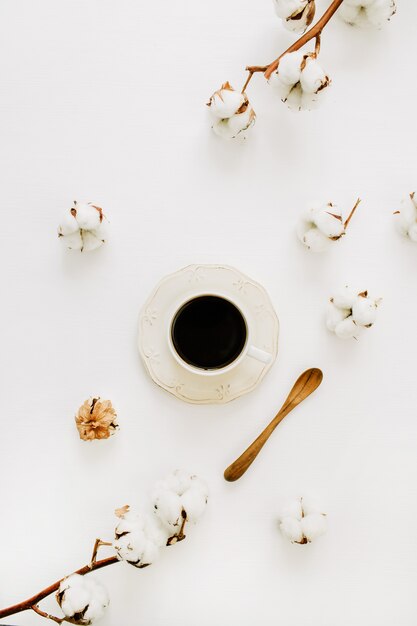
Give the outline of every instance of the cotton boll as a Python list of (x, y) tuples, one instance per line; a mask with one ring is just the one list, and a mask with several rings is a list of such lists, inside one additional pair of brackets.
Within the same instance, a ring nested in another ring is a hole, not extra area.
[(305, 516), (301, 521), (301, 525), (302, 533), (309, 543), (326, 532), (327, 528), (327, 520), (324, 514), (317, 513), (313, 513)]
[(307, 93), (317, 93), (328, 85), (330, 80), (316, 59), (309, 57), (307, 57), (304, 69), (302, 70), (300, 80), (303, 91)]
[(160, 490), (156, 489), (153, 497), (155, 513), (162, 521), (174, 529), (180, 526), (182, 521), (181, 515), (183, 508), (181, 499), (178, 494), (161, 486)]
[(338, 12), (340, 17), (349, 24), (363, 28), (379, 28), (395, 14), (396, 10), (396, 5), (395, 0), (345, 0)]
[(335, 294), (332, 298), (332, 302), (336, 307), (344, 309), (351, 309), (355, 301), (358, 294), (356, 291), (348, 286), (346, 286), (341, 289), (335, 293)]
[(331, 332), (335, 332), (336, 326), (342, 321), (351, 315), (351, 309), (345, 309), (336, 307), (333, 303), (329, 303), (326, 320), (327, 327)]
[(325, 251), (331, 244), (331, 240), (325, 235), (315, 226), (309, 230), (303, 234), (303, 235), (300, 239), (303, 244), (310, 250), (317, 253)]
[(100, 247), (106, 240), (100, 235), (100, 231), (87, 231), (82, 230), (82, 251), (91, 251), (96, 249)]
[(352, 308), (352, 317), (357, 325), (369, 327), (375, 322), (377, 314), (377, 303), (373, 300), (367, 297), (358, 296), (355, 301)]
[(98, 229), (102, 221), (102, 213), (101, 208), (97, 207), (91, 203), (83, 204), (78, 204), (77, 202), (75, 209), (75, 217), (80, 229), (92, 231), (91, 230)]
[(417, 222), (417, 208), (415, 198), (416, 198), (415, 194), (410, 194), (400, 202), (399, 210), (394, 213), (395, 217), (395, 221), (397, 228), (402, 235), (407, 236), (414, 240), (410, 233), (410, 228), (414, 234), (414, 226)]
[(252, 108), (248, 108), (241, 113), (237, 114), (233, 116), (229, 119), (229, 131), (233, 139), (241, 133), (243, 133), (249, 129), (255, 122), (255, 114)]
[(205, 510), (208, 498), (208, 489), (206, 483), (196, 476), (177, 471), (162, 481), (160, 481), (156, 486), (152, 497), (155, 513), (162, 522), (169, 527), (172, 531), (176, 532), (184, 525), (184, 520), (195, 523), (201, 516)]
[(325, 532), (327, 523), (325, 515), (320, 511), (320, 507), (311, 499), (299, 498), (289, 503), (284, 510), (284, 514), (281, 518), (280, 524), (280, 528), (283, 534), (291, 541), (302, 545), (312, 541), (314, 539)]
[(342, 339), (347, 339), (355, 337), (359, 334), (359, 327), (355, 323), (351, 315), (336, 325), (334, 331), (337, 336)]
[(101, 618), (105, 611), (109, 603), (109, 599), (107, 591), (103, 585), (89, 575), (81, 576), (78, 574), (73, 574), (61, 581), (56, 597), (58, 602), (65, 616), (70, 619), (73, 623), (83, 625), (88, 625)]
[(336, 207), (329, 203), (319, 209), (313, 211), (312, 218), (318, 229), (330, 239), (335, 238), (340, 238), (345, 233), (345, 229), (342, 217), (337, 211)]
[(301, 521), (295, 518), (291, 517), (284, 517), (280, 522), (280, 529), (284, 536), (288, 538), (291, 542), (295, 542), (300, 543), (303, 539), (303, 533), (301, 523)]
[(275, 0), (275, 7), (277, 15), (282, 19), (282, 24), (288, 31), (300, 33), (304, 32), (311, 23), (314, 17), (315, 11), (315, 4), (314, 0)]
[(240, 113), (236, 114), (229, 118), (215, 120), (212, 126), (214, 133), (221, 138), (230, 139), (234, 139), (239, 136), (244, 137), (246, 132), (255, 122), (256, 115), (248, 103), (247, 108)]
[(83, 240), (81, 236), (81, 231), (77, 230), (77, 231), (71, 234), (60, 237), (63, 243), (68, 249), (81, 251), (83, 247)]
[(79, 226), (77, 221), (74, 215), (74, 211), (68, 210), (70, 211), (65, 212), (62, 218), (58, 228), (58, 236), (66, 236), (74, 233), (79, 230)]
[(288, 107), (294, 111), (300, 111), (303, 107), (302, 102), (303, 94), (302, 89), (299, 83), (293, 87), (283, 101)]
[(231, 118), (245, 102), (245, 96), (241, 93), (234, 90), (227, 81), (222, 87), (222, 88), (213, 94), (210, 99), (209, 104), (211, 112), (214, 116), (220, 119)]
[(350, 25), (354, 25), (358, 23), (360, 18), (358, 17), (361, 11), (361, 7), (343, 3), (338, 11), (339, 15), (344, 21)]
[(162, 528), (159, 522), (154, 516), (135, 514), (129, 511), (124, 513), (122, 518), (115, 530), (115, 536), (114, 547), (117, 553), (118, 558), (138, 568), (142, 568), (151, 564), (159, 557), (160, 549), (167, 542), (167, 534)]
[(58, 227), (58, 236), (66, 247), (72, 250), (87, 251), (91, 251), (96, 249), (105, 243), (107, 236), (104, 225), (104, 216), (101, 208), (93, 203), (80, 203), (74, 202), (74, 206), (65, 212)]
[(304, 9), (307, 4), (307, 0), (274, 0), (274, 5), (277, 16), (284, 19), (296, 13), (300, 12)]
[(287, 85), (294, 85), (300, 81), (301, 73), (301, 67), (304, 57), (303, 53), (299, 51), (285, 54), (280, 60), (276, 73), (280, 81)]
[(208, 496), (207, 492), (202, 490), (198, 488), (192, 488), (185, 492), (182, 498), (182, 503), (183, 509), (186, 513), (187, 521), (194, 523), (196, 523), (205, 511)]

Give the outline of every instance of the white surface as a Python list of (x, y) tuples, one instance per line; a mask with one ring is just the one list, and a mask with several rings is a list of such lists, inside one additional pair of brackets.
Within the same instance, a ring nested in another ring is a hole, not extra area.
[[(169, 549), (157, 564), (140, 572), (121, 564), (96, 574), (110, 589), (111, 606), (102, 626), (284, 625), (289, 626), (413, 626), (415, 621), (417, 478), (415, 383), (417, 297), (415, 277), (417, 247), (396, 234), (391, 215), (402, 195), (416, 188), (415, 137), (417, 2), (400, 0), (398, 14), (382, 32), (356, 32), (334, 19), (323, 34), (322, 60), (334, 83), (322, 110), (297, 116), (275, 100), (260, 76), (255, 76), (248, 92), (259, 117), (250, 140), (243, 145), (221, 142), (208, 131), (204, 102), (223, 80), (242, 85), (245, 65), (269, 61), (293, 39), (281, 29), (268, 0), (141, 2), (134, 0), (3, 0), (0, 6), (1, 242), (2, 291), (1, 502), (0, 604), (4, 606), (19, 601), (88, 561), (94, 538), (112, 536), (115, 506), (139, 502), (159, 477), (179, 465), (208, 479), (212, 495), (207, 515), (182, 544)], [(271, 295), (281, 321), (280, 357), (263, 384), (251, 394), (225, 406), (190, 406), (159, 390), (145, 374), (136, 349), (137, 312), (157, 281), (165, 274), (191, 262), (231, 263), (261, 282)], [(251, 470), (235, 485), (222, 479), (223, 470), (276, 412), (298, 374), (309, 365), (323, 368), (325, 379), (320, 390), (283, 422)], [(359, 341), (344, 343), (325, 330), (324, 303), (334, 288), (347, 281), (385, 298), (375, 327)], [(359, 194), (364, 199), (345, 239), (326, 256), (313, 256), (298, 243), (293, 230), (300, 211), (313, 199), (337, 201), (347, 212)], [(91, 255), (67, 254), (54, 235), (61, 211), (75, 199), (94, 200), (104, 206), (111, 221), (111, 243)], [(308, 547), (287, 545), (276, 529), (276, 514), (289, 495), (315, 493), (321, 498), (329, 515), (329, 533)], [(112, 399), (117, 408), (122, 429), (112, 440), (92, 445), (79, 441), (72, 416), (89, 393)], [(3, 621), (23, 626), (42, 623), (37, 615), (25, 613)]]

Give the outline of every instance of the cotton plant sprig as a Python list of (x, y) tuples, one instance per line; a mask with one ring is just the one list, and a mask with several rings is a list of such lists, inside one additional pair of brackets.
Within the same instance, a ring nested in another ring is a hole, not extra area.
[(396, 217), (396, 225), (400, 233), (408, 238), (412, 241), (417, 243), (417, 198), (415, 192), (412, 192), (405, 198), (401, 202), (399, 210), (395, 211), (394, 214)]
[(347, 218), (343, 219), (342, 215), (337, 206), (330, 202), (322, 205), (312, 207), (303, 213), (297, 225), (296, 231), (299, 239), (308, 249), (314, 252), (321, 252), (331, 247), (332, 243), (339, 241), (345, 235), (350, 222), (360, 202), (359, 197)]
[(298, 498), (286, 504), (279, 521), (279, 527), (283, 535), (291, 542), (296, 544), (303, 545), (310, 543), (318, 537), (324, 534), (327, 529), (327, 517), (316, 504), (304, 498)]
[(374, 325), (377, 315), (377, 310), (381, 302), (381, 298), (376, 299), (369, 296), (368, 291), (357, 292), (348, 286), (338, 291), (330, 299), (327, 312), (326, 324), (328, 329), (342, 339), (357, 338), (364, 329), (369, 329)]
[[(149, 566), (158, 558), (163, 547), (172, 545), (185, 539), (186, 524), (195, 524), (204, 513), (208, 499), (207, 485), (202, 479), (178, 469), (156, 485), (151, 501), (152, 506), (148, 512), (142, 513), (132, 511), (127, 504), (115, 511), (118, 521), (115, 531), (115, 541), (96, 540), (90, 563), (54, 583), (28, 599), (4, 609), (0, 609), (0, 619), (31, 609), (40, 616), (60, 624), (65, 623), (77, 624), (83, 626), (92, 624), (104, 614), (109, 604), (109, 596), (105, 587), (90, 574), (92, 572), (122, 561), (136, 568), (141, 569)], [(39, 603), (53, 593), (64, 616), (60, 617), (45, 612), (39, 607)], [(98, 552), (102, 546), (113, 547), (115, 554), (105, 559), (97, 560)]]
[[(301, 37), (273, 61), (266, 65), (246, 66), (248, 76), (240, 92), (236, 90), (227, 82), (210, 97), (208, 104), (211, 114), (213, 131), (222, 137), (230, 139), (246, 136), (246, 132), (255, 124), (256, 116), (246, 92), (254, 73), (261, 73), (278, 94), (281, 99), (288, 107), (299, 111), (305, 109), (309, 110), (317, 107), (331, 82), (330, 78), (318, 60), (321, 44), (321, 37), (324, 29), (339, 8), (341, 18), (350, 24), (360, 26), (381, 27), (383, 23), (390, 19), (396, 10), (395, 0), (333, 0), (321, 18), (307, 31), (314, 18), (315, 10), (315, 0), (274, 0), (276, 13), (286, 28), (295, 32), (304, 32)], [(311, 40), (315, 40), (314, 50), (305, 52), (301, 51)]]

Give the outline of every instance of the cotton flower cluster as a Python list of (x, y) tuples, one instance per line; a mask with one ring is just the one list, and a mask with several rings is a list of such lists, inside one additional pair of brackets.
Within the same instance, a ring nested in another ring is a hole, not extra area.
[(131, 512), (129, 507), (127, 506), (115, 512), (121, 519), (115, 530), (115, 536), (114, 547), (117, 553), (118, 558), (138, 568), (143, 568), (153, 563), (158, 557), (160, 552), (160, 548), (167, 544), (167, 534), (163, 529), (157, 519), (152, 514), (144, 515)]
[(208, 103), (213, 121), (212, 128), (216, 135), (228, 139), (233, 139), (239, 136), (244, 137), (246, 131), (254, 124), (256, 115), (248, 100), (246, 94), (234, 90), (227, 81), (221, 88), (212, 95)]
[(301, 544), (307, 544), (326, 532), (327, 528), (327, 518), (314, 503), (310, 503), (302, 498), (298, 498), (286, 506), (280, 520), (279, 526), (283, 535), (293, 543)]
[(315, 0), (274, 0), (275, 10), (279, 18), (281, 18), (283, 26), (290, 31), (298, 33), (303, 33), (311, 23), (313, 21), (315, 13)]
[(398, 229), (404, 236), (408, 236), (413, 242), (417, 242), (417, 198), (414, 191), (401, 202), (400, 210), (395, 212), (397, 225)]
[(352, 25), (364, 28), (381, 28), (385, 22), (391, 18), (396, 13), (396, 5), (395, 0), (344, 0), (338, 11), (339, 16), (346, 22)]
[(346, 286), (331, 298), (328, 308), (326, 324), (328, 329), (333, 332), (340, 338), (347, 339), (352, 337), (357, 338), (360, 332), (365, 328), (369, 328), (374, 324), (377, 314), (377, 309), (380, 303), (380, 299), (373, 299), (369, 297), (367, 290), (359, 293)]
[(161, 547), (173, 544), (185, 538), (184, 527), (187, 522), (197, 522), (205, 510), (208, 497), (208, 490), (205, 482), (197, 477), (181, 470), (177, 470), (156, 484), (152, 498), (153, 512), (148, 514), (133, 513), (128, 505), (119, 509), (115, 513), (120, 519), (115, 531), (115, 540), (113, 544), (118, 558), (138, 568), (146, 567), (152, 563), (158, 558)]
[(162, 481), (157, 484), (152, 497), (155, 513), (162, 523), (174, 534), (168, 542), (173, 543), (178, 534), (181, 535), (185, 522), (196, 523), (205, 511), (208, 499), (208, 489), (206, 483), (195, 475), (191, 475), (181, 470), (177, 470)]
[(329, 85), (331, 81), (313, 54), (304, 54), (297, 50), (296, 52), (288, 53), (281, 58), (277, 69), (270, 77), (269, 82), (278, 93), (282, 101), (286, 103), (289, 108), (296, 110), (309, 110), (317, 107), (321, 98), (321, 94)]
[(106, 235), (104, 222), (105, 218), (101, 208), (93, 203), (78, 203), (74, 200), (74, 206), (65, 212), (58, 228), (58, 236), (66, 247), (73, 250), (84, 251), (91, 251), (97, 249), (105, 243), (106, 239)]
[(109, 597), (107, 591), (103, 585), (89, 575), (73, 574), (61, 581), (56, 597), (59, 604), (66, 618), (73, 623), (83, 625), (88, 625), (101, 618), (109, 604)]
[(346, 234), (346, 230), (351, 218), (357, 207), (360, 201), (358, 200), (352, 210), (348, 218), (344, 220), (340, 212), (335, 205), (330, 202), (322, 205), (312, 207), (306, 211), (302, 215), (297, 225), (296, 233), (299, 239), (307, 248), (314, 252), (321, 252), (329, 248), (333, 242), (337, 241)]

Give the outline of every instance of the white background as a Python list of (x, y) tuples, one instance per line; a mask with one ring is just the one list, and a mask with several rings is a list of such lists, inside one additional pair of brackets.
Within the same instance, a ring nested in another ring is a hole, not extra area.
[[(210, 132), (205, 101), (225, 79), (240, 88), (245, 78), (244, 65), (270, 62), (294, 40), (281, 29), (268, 0), (141, 2), (133, 0), (3, 0), (0, 7), (0, 53), (2, 340), (0, 355), (2, 368), (0, 464), (1, 496), (0, 603), (3, 607), (23, 599), (88, 562), (95, 537), (112, 538), (115, 507), (144, 502), (154, 482), (179, 465), (206, 478), (212, 491), (206, 516), (182, 544), (165, 551), (157, 563), (143, 571), (119, 564), (96, 574), (110, 589), (111, 605), (102, 626), (284, 625), (289, 626), (413, 626), (416, 618), (417, 547), (416, 282), (417, 246), (396, 234), (392, 214), (402, 196), (416, 188), (415, 151), (417, 83), (415, 79), (417, 2), (400, 0), (398, 14), (381, 32), (357, 32), (334, 17), (323, 34), (321, 61), (334, 81), (325, 104), (317, 112), (293, 114), (271, 92), (260, 74), (253, 78), (248, 94), (259, 117), (246, 143), (224, 143)], [(258, 390), (225, 406), (188, 406), (156, 387), (144, 372), (135, 346), (138, 311), (159, 278), (193, 261), (233, 264), (266, 286), (282, 323), (278, 362)], [(222, 472), (274, 415), (299, 373), (312, 365), (324, 369), (322, 388), (284, 421), (250, 471), (235, 485), (224, 482)], [(331, 291), (347, 283), (384, 298), (376, 325), (358, 341), (342, 342), (325, 330), (323, 315)], [(298, 214), (314, 200), (335, 201), (346, 214), (359, 195), (363, 200), (345, 238), (327, 254), (314, 257), (295, 240), (294, 227)], [(60, 214), (74, 200), (93, 200), (103, 206), (111, 222), (111, 242), (95, 253), (81, 255), (64, 250), (55, 233)], [(286, 498), (299, 494), (319, 496), (329, 516), (329, 533), (307, 548), (287, 544), (277, 530), (277, 516)], [(91, 445), (79, 440), (72, 416), (90, 393), (113, 400), (122, 428), (112, 440)], [(25, 613), (3, 621), (24, 626), (42, 622), (34, 613)], [(328, 5), (319, 0), (319, 14)]]

